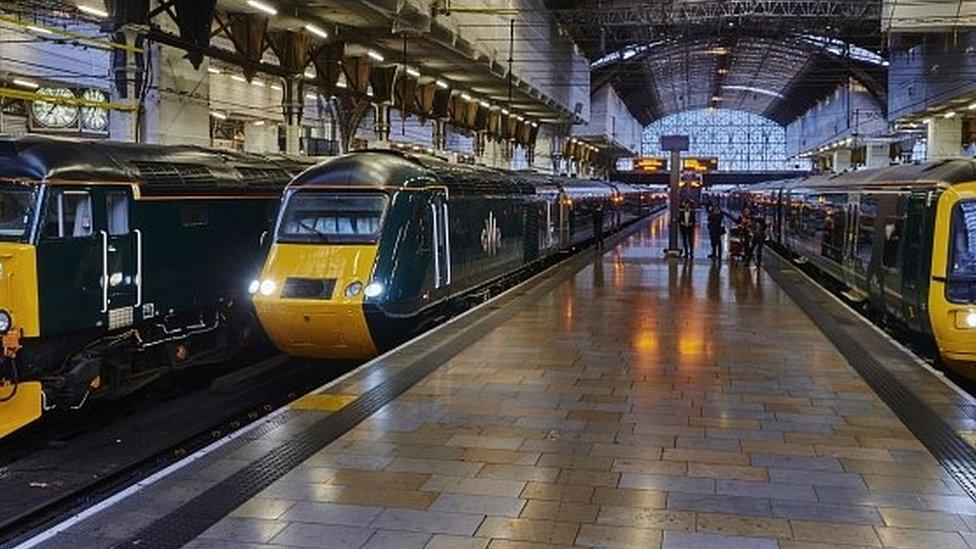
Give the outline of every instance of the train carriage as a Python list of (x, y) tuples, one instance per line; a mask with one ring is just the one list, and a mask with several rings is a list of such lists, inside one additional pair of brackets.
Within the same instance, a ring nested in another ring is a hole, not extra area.
[(251, 283), (254, 306), (268, 335), (283, 352), (296, 356), (366, 359), (441, 321), (494, 282), (551, 255), (583, 244), (595, 237), (596, 210), (604, 209), (604, 231), (608, 233), (622, 224), (613, 211), (618, 190), (605, 183), (450, 164), (437, 158), (386, 151), (364, 151), (337, 157), (299, 175), (286, 192), (271, 251), (260, 278)]
[(235, 352), (252, 323), (246, 297), (247, 283), (261, 265), (261, 232), (270, 226), (281, 192), (293, 173), (307, 166), (306, 162), (185, 147), (168, 147), (36, 138), (0, 140), (0, 331), (4, 353), (0, 361), (0, 437), (36, 419), (44, 408), (77, 407), (90, 398), (124, 394), (170, 370), (221, 360)]
[(751, 189), (748, 203), (767, 202), (766, 214), (773, 224), (772, 238), (793, 254), (805, 259), (833, 279), (847, 287), (847, 296), (862, 302), (878, 316), (897, 323), (938, 349), (946, 364), (971, 377), (976, 377), (976, 161), (957, 159), (795, 180)]

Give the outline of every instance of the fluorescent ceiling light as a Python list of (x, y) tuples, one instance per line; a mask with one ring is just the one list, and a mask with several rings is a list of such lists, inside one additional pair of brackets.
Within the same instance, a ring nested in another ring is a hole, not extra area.
[(956, 112), (954, 111), (949, 111), (942, 116), (947, 119), (952, 118), (956, 116)]
[(50, 35), (54, 32), (48, 29), (31, 25), (27, 25), (25, 29), (38, 33)]
[(270, 87), (272, 90), (279, 91), (283, 91), (283, 87), (281, 85), (277, 84), (271, 84)]
[(98, 17), (104, 18), (109, 16), (108, 12), (103, 9), (93, 6), (83, 4), (78, 6), (78, 10), (84, 13)]
[(447, 83), (442, 80), (436, 80), (436, 85), (439, 87), (443, 89), (447, 89), (449, 87)]
[(473, 99), (472, 98), (469, 94), (465, 93), (461, 93), (460, 96), (463, 100), (467, 101), (471, 101)]
[(420, 71), (413, 67), (407, 67), (406, 69), (406, 73), (411, 76), (417, 78), (421, 77), (420, 76)]
[(328, 33), (324, 29), (314, 24), (308, 23), (303, 27), (313, 34), (321, 38), (328, 38)]
[(510, 114), (508, 110), (504, 108), (503, 107), (500, 111), (501, 113), (505, 115), (509, 115)]
[(236, 75), (232, 75), (231, 78), (232, 79), (239, 82), (245, 82), (247, 81), (243, 76), (234, 74)]
[(740, 85), (723, 85), (722, 88), (729, 90), (734, 90), (751, 92), (778, 98), (784, 98), (783, 94), (769, 90), (752, 86)]
[(278, 12), (276, 8), (269, 4), (258, 0), (247, 0), (247, 4), (252, 7), (266, 13), (270, 15), (277, 15)]
[(211, 116), (218, 119), (223, 120), (227, 119), (227, 115), (226, 114), (215, 111), (211, 111)]
[(976, 103), (973, 103), (968, 106), (968, 110), (976, 110)]
[(384, 58), (382, 54), (373, 50), (368, 50), (367, 53), (368, 56), (378, 62), (383, 62)]
[(265, 87), (265, 83), (259, 80), (255, 79), (256, 80), (252, 80), (251, 85), (258, 87)]
[(485, 108), (490, 108), (490, 104), (486, 101), (479, 101), (479, 105)]
[(261, 126), (265, 125), (266, 122), (263, 120), (257, 120), (253, 122), (253, 125), (257, 126)]
[(221, 74), (221, 72), (219, 69), (212, 67), (208, 67), (207, 70), (210, 74)]
[(22, 87), (33, 89), (39, 89), (39, 84), (33, 81), (28, 80), (19, 78), (13, 79), (13, 84)]

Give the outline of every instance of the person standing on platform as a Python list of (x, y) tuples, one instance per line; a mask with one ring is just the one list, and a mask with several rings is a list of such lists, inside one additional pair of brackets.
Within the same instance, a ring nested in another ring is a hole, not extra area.
[(690, 201), (686, 201), (683, 205), (682, 209), (679, 213), (679, 227), (682, 240), (683, 252), (685, 258), (694, 258), (694, 232), (696, 225), (696, 220), (694, 208)]
[(763, 251), (764, 245), (767, 239), (767, 229), (765, 219), (759, 218), (753, 223), (752, 238), (751, 244), (753, 248), (751, 255), (755, 257), (756, 266), (761, 268)]
[(708, 218), (708, 228), (711, 246), (711, 255), (708, 257), (717, 261), (721, 261), (722, 255), (722, 237), (726, 231), (724, 225), (724, 215), (720, 207), (716, 204), (712, 204), (709, 211)]
[(604, 229), (604, 211), (602, 205), (598, 205), (593, 213), (594, 235), (598, 249), (602, 249), (603, 245)]

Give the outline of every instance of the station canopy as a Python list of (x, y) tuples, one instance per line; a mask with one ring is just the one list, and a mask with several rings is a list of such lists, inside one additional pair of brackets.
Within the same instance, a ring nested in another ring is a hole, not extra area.
[(591, 85), (593, 90), (610, 83), (644, 126), (665, 116), (692, 109), (721, 108), (752, 112), (786, 126), (852, 78), (885, 105), (887, 64), (883, 57), (881, 28), (882, 0), (546, 0), (546, 6), (570, 33), (592, 65)]

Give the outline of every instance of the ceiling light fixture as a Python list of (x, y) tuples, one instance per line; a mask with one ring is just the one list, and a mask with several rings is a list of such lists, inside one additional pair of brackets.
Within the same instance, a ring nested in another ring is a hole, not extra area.
[(283, 91), (283, 87), (281, 85), (277, 84), (271, 84), (270, 87), (272, 90), (279, 91)]
[(253, 125), (258, 126), (262, 126), (266, 124), (265, 120), (257, 120), (253, 122)]
[(247, 4), (252, 7), (266, 13), (270, 15), (277, 15), (278, 12), (276, 8), (269, 4), (258, 0), (247, 0)]
[(384, 58), (382, 54), (373, 50), (368, 50), (367, 53), (368, 56), (378, 62), (383, 62), (385, 58)]
[(37, 33), (50, 35), (54, 32), (48, 29), (31, 25), (27, 25), (26, 29)]
[(469, 94), (465, 93), (461, 93), (460, 95), (461, 99), (462, 99), (466, 101), (470, 101), (473, 99), (472, 98)]
[(251, 85), (257, 87), (265, 87), (265, 83), (259, 80), (255, 79), (256, 80), (252, 80)]
[(308, 67), (304, 70), (303, 75), (305, 78), (312, 79), (316, 78), (316, 73), (313, 69), (312, 67)]
[(215, 111), (211, 111), (211, 116), (218, 119), (222, 120), (226, 120), (227, 119), (227, 115), (226, 114)]
[(78, 5), (78, 10), (84, 13), (95, 16), (101, 18), (105, 18), (109, 16), (109, 13), (103, 9), (94, 6), (86, 5)]
[(207, 72), (211, 74), (221, 74), (221, 72), (219, 69), (212, 67), (207, 67)]
[(13, 79), (13, 84), (22, 87), (33, 89), (37, 89), (40, 87), (39, 84), (33, 81), (19, 78)]
[(490, 104), (486, 101), (482, 101), (479, 101), (479, 105), (485, 108), (490, 108)]
[(942, 116), (946, 119), (949, 119), (954, 117), (956, 116), (956, 112), (954, 111), (950, 111), (946, 113)]
[(308, 23), (303, 27), (313, 34), (321, 38), (328, 38), (328, 33), (324, 29), (314, 24)]
[(505, 115), (509, 115), (510, 114), (508, 110), (504, 108), (503, 107), (500, 111), (501, 113)]
[(231, 75), (231, 79), (232, 79), (239, 82), (247, 82), (246, 78), (240, 75)]
[(413, 67), (407, 67), (406, 69), (406, 73), (411, 76), (415, 78), (419, 78), (421, 73), (420, 72), (420, 71)]
[(442, 80), (437, 79), (439, 80), (436, 80), (436, 85), (441, 88), (443, 89), (447, 89), (449, 87), (447, 83)]
[(751, 92), (783, 99), (785, 97), (781, 94), (767, 89), (744, 85), (723, 85), (722, 88), (728, 90), (733, 90)]

